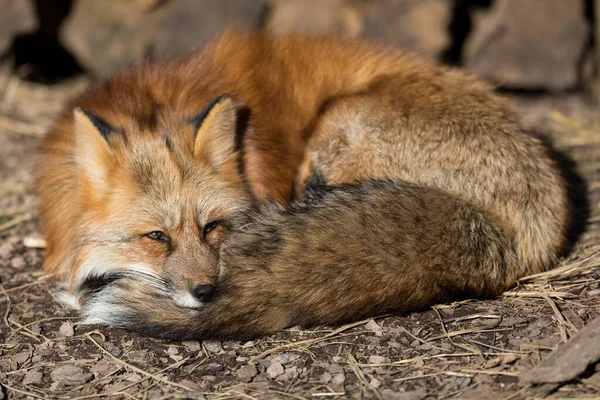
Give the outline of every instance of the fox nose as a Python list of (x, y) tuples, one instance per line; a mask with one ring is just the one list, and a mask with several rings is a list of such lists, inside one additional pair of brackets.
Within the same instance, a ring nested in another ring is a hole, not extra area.
[(202, 302), (207, 302), (211, 300), (214, 294), (215, 290), (215, 286), (211, 284), (201, 284), (197, 286), (192, 290), (192, 293), (194, 297)]

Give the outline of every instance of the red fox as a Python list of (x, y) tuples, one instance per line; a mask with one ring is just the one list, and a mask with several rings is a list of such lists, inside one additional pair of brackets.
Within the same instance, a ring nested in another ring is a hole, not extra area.
[(415, 310), (437, 302), (467, 297), (487, 298), (499, 295), (520, 277), (550, 268), (564, 247), (571, 214), (566, 186), (557, 167), (538, 139), (524, 133), (507, 104), (496, 96), (490, 87), (464, 72), (434, 66), (418, 58), (384, 46), (332, 37), (287, 36), (275, 38), (265, 33), (230, 31), (187, 58), (142, 66), (118, 74), (90, 89), (73, 103), (41, 144), (36, 183), (48, 245), (44, 267), (64, 284), (63, 299), (82, 312), (88, 323), (108, 324), (168, 338), (254, 336), (296, 325), (333, 324), (377, 314)]

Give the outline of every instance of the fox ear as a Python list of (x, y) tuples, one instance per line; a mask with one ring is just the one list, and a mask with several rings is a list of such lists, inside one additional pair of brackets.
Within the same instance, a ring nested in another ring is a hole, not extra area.
[(111, 135), (116, 134), (116, 131), (108, 124), (100, 118), (87, 110), (77, 107), (74, 111), (73, 115), (74, 121), (75, 145), (75, 151), (74, 153), (76, 162), (86, 180), (94, 186), (93, 189), (101, 193), (106, 185), (106, 176), (110, 167), (109, 163), (112, 158), (112, 152), (108, 141)]
[(226, 94), (219, 97), (206, 107), (202, 112), (192, 119), (195, 129), (193, 152), (195, 158), (205, 157), (211, 162), (214, 167), (220, 167), (236, 152), (235, 145), (235, 139), (237, 116), (237, 111), (231, 96)]

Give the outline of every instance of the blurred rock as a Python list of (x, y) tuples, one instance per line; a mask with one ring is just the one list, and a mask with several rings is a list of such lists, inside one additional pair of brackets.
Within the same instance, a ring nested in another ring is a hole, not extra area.
[(336, 34), (351, 37), (356, 37), (363, 31), (365, 8), (363, 3), (355, 0), (269, 0), (270, 10), (266, 23), (266, 29), (278, 35), (293, 32), (312, 34)]
[(15, 36), (28, 32), (34, 31), (38, 25), (33, 4), (30, 0), (0, 0), (0, 55), (6, 52), (12, 43)]
[(236, 372), (236, 376), (238, 381), (245, 383), (251, 382), (254, 377), (258, 374), (258, 372), (255, 366), (250, 364), (249, 364), (239, 368)]
[(76, 2), (74, 8), (61, 30), (61, 39), (65, 46), (87, 70), (98, 76), (106, 76), (122, 68), (142, 62), (149, 58), (163, 59), (185, 54), (199, 47), (230, 26), (257, 27), (264, 8), (263, 2), (258, 0), (249, 1), (243, 0), (172, 0), (162, 1), (140, 0), (88, 0)]
[(26, 374), (22, 382), (23, 385), (37, 385), (41, 384), (43, 376), (43, 373), (36, 369), (30, 369)]
[(481, 75), (503, 85), (513, 88), (563, 90), (574, 87), (578, 82), (578, 66), (589, 36), (590, 28), (584, 16), (584, 2), (573, 0), (496, 0), (490, 9), (474, 12), (472, 32), (465, 45), (464, 62), (467, 67), (473, 69)]
[(135, 1), (111, 0), (89, 0), (76, 2), (70, 14), (61, 29), (60, 35), (62, 43), (76, 58), (83, 67), (98, 76), (106, 76), (118, 69), (125, 67), (143, 60), (148, 56), (156, 29), (160, 12), (156, 11), (148, 12), (143, 12)]
[(271, 9), (266, 22), (266, 28), (277, 34), (292, 32), (316, 34), (339, 34), (350, 37), (360, 36), (392, 45), (410, 51), (414, 51), (435, 59), (451, 44), (448, 28), (452, 14), (452, 2), (448, 0), (294, 0), (270, 0)]
[(451, 0), (381, 0), (368, 10), (364, 23), (363, 37), (393, 45), (404, 50), (413, 51), (432, 59), (437, 59), (443, 51), (447, 49), (452, 41), (448, 29), (452, 16), (452, 9), (453, 5)]
[(273, 379), (281, 375), (285, 372), (285, 370), (282, 364), (278, 362), (274, 361), (272, 361), (266, 371), (267, 374)]
[(53, 369), (50, 375), (54, 383), (58, 384), (67, 385), (80, 385), (84, 384), (93, 378), (93, 375), (90, 373), (86, 373), (82, 368), (67, 364)]
[(232, 26), (251, 28), (257, 28), (265, 8), (265, 2), (260, 0), (171, 0), (158, 10), (164, 13), (159, 24), (152, 27), (156, 34), (154, 52), (158, 58), (168, 58), (188, 53), (196, 49), (227, 29)]

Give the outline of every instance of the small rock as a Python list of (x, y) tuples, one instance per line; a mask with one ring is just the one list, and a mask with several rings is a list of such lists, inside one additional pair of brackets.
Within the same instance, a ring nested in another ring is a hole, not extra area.
[(301, 357), (295, 354), (283, 353), (282, 353), (273, 358), (273, 361), (275, 361), (284, 365), (296, 360), (300, 358)]
[(29, 360), (32, 354), (31, 350), (27, 350), (19, 353), (15, 354), (12, 358), (16, 363), (22, 366), (24, 364)]
[(90, 372), (94, 374), (95, 378), (101, 377), (106, 375), (114, 371), (114, 366), (111, 362), (107, 361), (109, 359), (107, 358), (105, 359), (99, 360), (99, 361), (93, 364), (90, 368)]
[(201, 350), (201, 343), (198, 341), (184, 341), (182, 343), (185, 349), (190, 352), (196, 352)]
[(417, 347), (421, 345), (421, 341), (417, 339), (416, 339), (412, 341), (409, 346), (412, 347)]
[(106, 342), (104, 346), (107, 351), (111, 354), (116, 357), (119, 356), (122, 352), (122, 350), (117, 346), (110, 342)]
[(380, 387), (381, 385), (381, 381), (376, 378), (372, 378), (370, 381), (369, 385), (374, 388), (376, 389)]
[(93, 378), (93, 374), (84, 372), (82, 368), (71, 365), (64, 365), (54, 369), (51, 373), (51, 377), (54, 383), (62, 383), (66, 385), (81, 385), (86, 383)]
[(389, 400), (419, 400), (423, 399), (428, 396), (426, 390), (421, 390), (402, 392), (396, 392), (390, 389), (383, 389), (381, 392), (382, 397)]
[(224, 368), (222, 364), (216, 363), (208, 363), (204, 368), (204, 370), (209, 371), (222, 371)]
[(141, 380), (142, 378), (139, 374), (135, 373), (131, 372), (133, 373), (129, 373), (125, 378), (125, 380), (132, 382), (137, 382)]
[(178, 355), (172, 354), (168, 356), (170, 357), (170, 358), (177, 362), (178, 362), (184, 359), (185, 358), (181, 355)]
[(241, 362), (246, 362), (250, 360), (250, 357), (244, 356), (239, 356), (234, 359), (238, 362), (243, 363)]
[(62, 323), (59, 330), (60, 334), (60, 336), (65, 337), (69, 337), (73, 336), (75, 332), (74, 331), (73, 323), (71, 321), (67, 321)]
[(509, 364), (515, 361), (516, 361), (517, 357), (515, 354), (505, 354), (507, 355), (502, 355), (489, 360), (484, 364), (484, 368), (488, 369), (489, 368), (493, 368), (498, 366), (502, 364)]
[(281, 363), (274, 361), (272, 361), (266, 371), (269, 376), (274, 379), (275, 378), (281, 375), (285, 372), (283, 365)]
[(343, 374), (334, 374), (331, 381), (332, 384), (338, 387), (343, 387), (343, 385), (345, 381), (345, 375)]
[(366, 329), (368, 329), (374, 333), (375, 333), (375, 335), (379, 337), (383, 336), (383, 330), (381, 327), (375, 320), (371, 319), (365, 326)]
[(0, 247), (0, 259), (8, 260), (11, 256), (14, 248), (13, 244), (9, 242), (4, 242)]
[(328, 369), (331, 374), (335, 374), (344, 373), (344, 370), (342, 366), (338, 364), (332, 364)]
[(585, 295), (588, 297), (596, 297), (600, 296), (600, 289), (593, 289), (595, 290), (591, 290)]
[(211, 353), (219, 353), (223, 351), (224, 351), (221, 342), (217, 341), (203, 341), (203, 344), (207, 351)]
[(208, 381), (208, 382), (212, 382), (216, 381), (216, 376), (212, 375), (203, 375), (205, 376), (201, 376), (201, 380)]
[(386, 364), (390, 362), (389, 358), (383, 356), (371, 355), (373, 356), (369, 356), (369, 363), (374, 364)]
[(15, 256), (11, 261), (11, 266), (16, 269), (21, 269), (26, 266), (26, 264), (25, 259), (21, 256)]
[(179, 353), (179, 350), (174, 346), (169, 346), (167, 350), (167, 353), (170, 355), (175, 355)]
[(31, 385), (33, 384), (38, 385), (41, 383), (43, 376), (42, 372), (39, 371), (35, 369), (33, 369), (28, 371), (24, 378), (22, 382), (23, 385)]
[[(134, 362), (139, 363), (147, 362), (147, 356), (148, 350), (146, 349), (144, 350), (137, 350), (128, 352), (126, 355), (129, 360), (130, 361)], [(126, 343), (123, 344), (126, 346)]]
[(333, 377), (331, 373), (327, 372), (325, 372), (319, 376), (319, 380), (324, 383), (326, 384), (330, 382), (332, 378)]
[(285, 369), (285, 374), (284, 376), (286, 380), (289, 380), (296, 379), (300, 376), (300, 372), (297, 367), (292, 367), (294, 366)]
[(456, 379), (457, 384), (461, 389), (466, 388), (471, 385), (472, 379), (473, 378), (467, 377), (460, 377)]
[(252, 379), (259, 373), (254, 365), (249, 364), (239, 368), (236, 372), (236, 376), (238, 380), (244, 383), (248, 383), (252, 381)]

